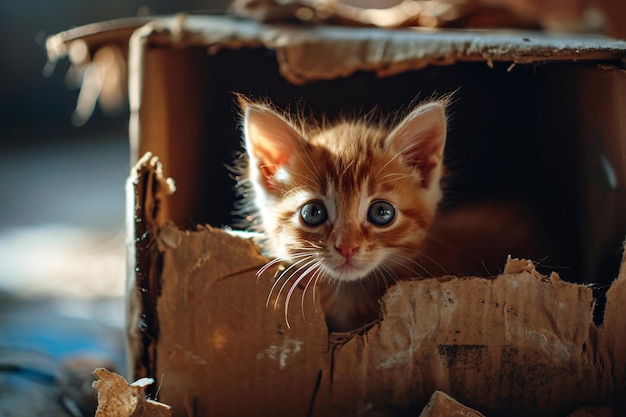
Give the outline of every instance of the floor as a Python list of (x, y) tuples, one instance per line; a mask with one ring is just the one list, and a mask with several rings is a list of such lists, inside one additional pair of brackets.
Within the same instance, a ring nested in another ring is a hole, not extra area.
[(0, 154), (0, 188), (2, 195), (0, 206), (0, 416), (73, 416), (93, 415), (94, 392), (90, 387), (92, 378), (90, 372), (96, 367), (103, 366), (125, 374), (124, 341), (124, 304), (123, 299), (125, 271), (124, 236), (125, 179), (129, 170), (127, 140), (121, 137), (77, 142), (53, 143), (20, 149), (3, 150)]

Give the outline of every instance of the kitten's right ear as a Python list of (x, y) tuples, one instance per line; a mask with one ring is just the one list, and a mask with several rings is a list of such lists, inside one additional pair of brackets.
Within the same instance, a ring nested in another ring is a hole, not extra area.
[(439, 180), (443, 167), (443, 154), (446, 138), (446, 119), (445, 112), (447, 99), (437, 101), (433, 101), (419, 106), (408, 114), (391, 133), (387, 139), (389, 146), (401, 154), (406, 164), (417, 169), (422, 178), (422, 182), (425, 188), (430, 188), (433, 179)]
[(250, 102), (240, 96), (239, 100), (243, 113), (243, 125), (246, 148), (251, 160), (256, 166), (261, 175), (264, 186), (270, 193), (275, 187), (277, 182), (282, 180), (284, 176), (276, 176), (278, 171), (285, 167), (296, 150), (296, 146), (300, 143), (300, 136), (287, 120), (273, 110), (268, 106)]

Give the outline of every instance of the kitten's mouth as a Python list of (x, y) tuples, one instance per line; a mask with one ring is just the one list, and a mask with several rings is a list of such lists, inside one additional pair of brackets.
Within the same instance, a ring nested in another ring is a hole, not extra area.
[(355, 271), (361, 269), (349, 260), (346, 260), (345, 262), (339, 265), (339, 266), (335, 268), (340, 271)]
[(331, 272), (330, 275), (335, 279), (341, 281), (355, 281), (361, 279), (365, 277), (370, 273), (370, 269), (358, 264), (353, 260), (349, 259), (345, 259), (344, 261), (329, 268)]

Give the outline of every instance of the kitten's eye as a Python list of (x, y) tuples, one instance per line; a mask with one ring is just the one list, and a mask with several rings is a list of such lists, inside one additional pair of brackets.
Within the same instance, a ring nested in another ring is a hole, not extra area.
[(376, 201), (372, 203), (368, 210), (368, 221), (376, 225), (382, 226), (391, 223), (395, 216), (395, 209), (391, 203), (384, 201)]
[(326, 222), (327, 218), (327, 214), (326, 209), (321, 202), (308, 202), (301, 208), (300, 213), (302, 219), (307, 225), (312, 226), (318, 226)]

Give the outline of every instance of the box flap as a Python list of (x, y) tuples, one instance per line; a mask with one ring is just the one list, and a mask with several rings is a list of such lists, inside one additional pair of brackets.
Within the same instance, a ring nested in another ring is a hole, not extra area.
[(281, 73), (292, 83), (300, 84), (315, 80), (345, 77), (357, 71), (374, 71), (380, 76), (388, 76), (430, 65), (445, 65), (460, 61), (484, 61), (489, 63), (503, 61), (519, 64), (554, 61), (589, 60), (619, 60), (626, 56), (626, 42), (599, 36), (551, 36), (537, 32), (477, 31), (436, 31), (413, 28), (392, 30), (376, 28), (316, 27), (281, 25), (266, 25), (255, 22), (237, 20), (227, 17), (201, 16), (188, 16), (184, 19), (164, 19), (153, 24), (154, 32), (144, 31), (151, 44), (176, 44), (207, 46), (212, 53), (222, 47), (231, 48), (263, 46), (276, 51)]
[(49, 61), (54, 62), (68, 54), (68, 46), (73, 42), (79, 40), (87, 45), (90, 50), (95, 50), (104, 45), (115, 44), (126, 46), (130, 37), (135, 30), (153, 19), (150, 17), (134, 17), (94, 23), (70, 29), (49, 37), (46, 41), (46, 48)]
[[(276, 51), (281, 73), (291, 82), (300, 84), (315, 80), (345, 77), (357, 71), (374, 71), (380, 76), (388, 76), (430, 65), (445, 65), (460, 61), (510, 62), (518, 64), (553, 61), (590, 60), (622, 60), (626, 54), (626, 42), (599, 36), (550, 36), (539, 32), (444, 30), (429, 30), (414, 28), (392, 30), (377, 28), (356, 28), (329, 26), (270, 25), (223, 16), (182, 15), (156, 18), (136, 34), (136, 42), (163, 46), (170, 45), (207, 47), (209, 52), (215, 52), (221, 48), (262, 47)], [(48, 51), (57, 58), (64, 49), (58, 46), (79, 38), (90, 39), (94, 45), (114, 36), (124, 37), (141, 22), (132, 20), (92, 25), (59, 34), (48, 39)]]

